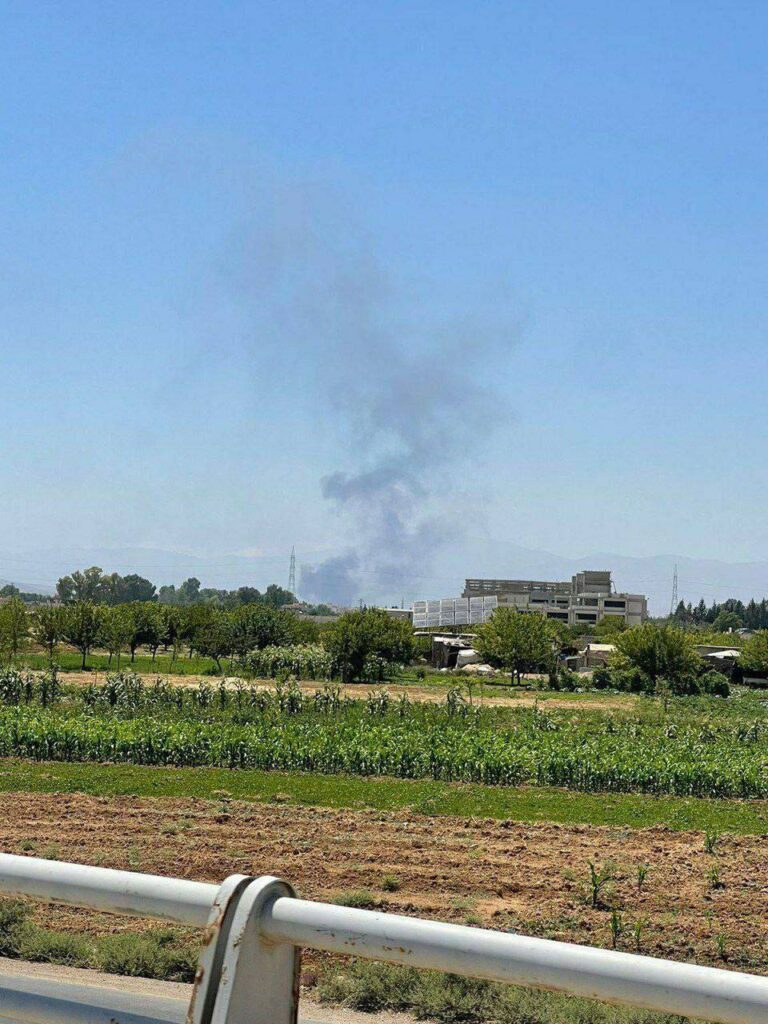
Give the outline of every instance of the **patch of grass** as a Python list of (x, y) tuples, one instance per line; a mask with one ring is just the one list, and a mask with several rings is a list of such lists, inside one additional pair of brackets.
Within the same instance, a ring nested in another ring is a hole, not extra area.
[(386, 892), (396, 892), (400, 890), (401, 886), (400, 880), (397, 876), (390, 874), (383, 876), (381, 883), (381, 889)]
[(43, 928), (28, 922), (18, 931), (18, 942), (13, 955), (24, 960), (76, 967), (92, 966), (92, 947), (87, 937), (80, 934)]
[(338, 894), (329, 901), (335, 904), (355, 909), (364, 909), (368, 910), (377, 909), (381, 904), (381, 900), (378, 899), (375, 894), (368, 890), (362, 889), (358, 890), (348, 890)]
[[(198, 675), (219, 674), (212, 659), (196, 656), (190, 658), (185, 655), (179, 656), (173, 662), (170, 654), (159, 654), (153, 663), (151, 655), (137, 653), (135, 660), (132, 664), (129, 655), (123, 655), (121, 659), (121, 669), (125, 671), (133, 671), (140, 674), (183, 675)], [(49, 666), (48, 654), (26, 652), (15, 660), (15, 664), (21, 669), (29, 669), (37, 671), (46, 671)], [(80, 654), (74, 651), (59, 650), (54, 659), (61, 672), (82, 672), (82, 659)], [(109, 654), (96, 652), (89, 654), (86, 662), (87, 670), (95, 672), (117, 672), (117, 663), (115, 657), (110, 664)]]
[(681, 1017), (657, 1014), (638, 1009), (613, 1007), (590, 1000), (554, 993), (503, 985), (434, 972), (421, 972), (411, 968), (365, 961), (352, 961), (342, 966), (334, 965), (325, 969), (319, 980), (318, 991), (322, 1001), (342, 1005), (365, 1012), (410, 1012), (418, 1019), (428, 1019), (444, 1024), (481, 1024), (492, 1021), (496, 1024), (639, 1024), (680, 1024)]
[(190, 944), (179, 943), (176, 933), (167, 929), (157, 929), (141, 934), (120, 933), (103, 937), (98, 941), (93, 959), (94, 965), (106, 973), (174, 981), (188, 981), (193, 980), (197, 964), (197, 949)]
[(42, 927), (29, 919), (30, 905), (18, 900), (1, 900), (0, 905), (0, 956), (16, 959), (85, 968), (94, 968), (109, 973), (165, 980), (189, 982), (193, 980), (197, 966), (198, 946), (194, 939), (172, 928), (155, 928), (140, 934), (126, 933), (97, 936)]
[[(768, 801), (666, 797), (635, 794), (606, 794), (582, 793), (543, 787), (501, 787), (440, 782), (209, 768), (177, 768), (71, 762), (34, 762), (0, 758), (0, 792), (79, 792), (101, 796), (193, 797), (212, 799), (215, 790), (227, 790), (235, 800), (270, 802), (278, 793), (281, 802), (313, 806), (360, 808), (439, 815), (472, 816), (515, 821), (590, 824), (639, 828), (663, 825), (673, 829), (760, 835), (768, 834)], [(181, 820), (178, 828), (187, 828), (192, 824)]]

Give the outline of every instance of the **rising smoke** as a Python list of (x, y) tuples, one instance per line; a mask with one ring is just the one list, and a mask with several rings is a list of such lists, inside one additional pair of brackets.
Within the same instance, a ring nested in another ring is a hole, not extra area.
[(513, 343), (513, 329), (490, 325), (484, 317), (467, 315), (437, 324), (418, 312), (419, 302), (398, 293), (387, 280), (372, 244), (347, 213), (325, 196), (299, 189), (286, 191), (233, 243), (227, 277), (248, 294), (251, 320), (246, 329), (262, 345), (271, 337), (276, 357), (288, 362), (296, 375), (315, 382), (318, 399), (348, 442), (349, 464), (320, 481), (322, 496), (334, 505), (350, 538), (346, 548), (317, 566), (302, 566), (299, 590), (303, 599), (349, 605), (361, 598), (379, 600), (425, 588), (437, 550), (462, 535), (455, 499), (466, 471), (486, 441), (489, 430), (504, 417), (490, 381), (497, 379)]

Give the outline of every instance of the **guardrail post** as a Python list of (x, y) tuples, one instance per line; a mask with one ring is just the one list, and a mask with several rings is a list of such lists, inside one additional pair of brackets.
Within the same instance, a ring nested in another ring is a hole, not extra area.
[(262, 914), (280, 897), (295, 897), (295, 892), (289, 884), (277, 878), (267, 876), (253, 880), (242, 891), (227, 935), (217, 994), (210, 1024), (296, 1024), (298, 1012), (300, 969), (300, 950), (289, 942), (270, 940), (263, 935), (261, 929)]
[(253, 876), (236, 874), (228, 877), (221, 885), (212, 906), (204, 933), (203, 942), (193, 986), (193, 991), (187, 1014), (187, 1024), (210, 1024), (211, 1017), (218, 989), (227, 941), (238, 902), (243, 892), (253, 880)]

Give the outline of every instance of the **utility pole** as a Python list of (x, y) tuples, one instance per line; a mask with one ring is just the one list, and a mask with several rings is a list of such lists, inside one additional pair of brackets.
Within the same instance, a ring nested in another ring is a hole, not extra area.
[(290, 559), (288, 583), (288, 589), (296, 598), (296, 575), (295, 552), (295, 547), (292, 547)]
[(673, 577), (672, 592), (670, 611), (670, 618), (673, 616), (677, 608), (678, 602), (678, 566), (675, 562)]

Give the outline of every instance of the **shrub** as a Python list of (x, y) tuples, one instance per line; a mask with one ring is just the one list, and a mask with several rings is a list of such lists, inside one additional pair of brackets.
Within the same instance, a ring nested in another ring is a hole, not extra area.
[(611, 687), (621, 692), (640, 693), (653, 693), (655, 688), (652, 680), (638, 668), (632, 667), (628, 668), (615, 668), (610, 670)]
[(606, 667), (600, 667), (595, 669), (592, 675), (592, 685), (597, 689), (610, 689), (613, 685), (612, 672)]
[(381, 903), (374, 894), (368, 890), (361, 889), (342, 892), (335, 897), (330, 901), (336, 905), (348, 907), (354, 909), (376, 909)]
[(492, 1020), (495, 1024), (679, 1024), (679, 1017), (654, 1013), (640, 1009), (615, 1007), (583, 998), (556, 993), (505, 985), (430, 971), (420, 972), (414, 968), (353, 960), (341, 969), (336, 964), (320, 977), (319, 994), (322, 1001), (341, 1004), (365, 1012), (410, 1012), (419, 1020), (429, 1019), (442, 1024), (486, 1024)]
[(18, 940), (15, 955), (24, 960), (71, 966), (86, 966), (90, 961), (93, 947), (86, 937), (77, 933), (58, 931), (42, 928), (30, 922), (26, 922), (18, 931)]
[(94, 957), (95, 964), (100, 970), (110, 973), (129, 976), (188, 982), (194, 979), (197, 963), (197, 952), (190, 946), (180, 945), (174, 933), (161, 930), (155, 930), (142, 934), (120, 933), (107, 936), (99, 941)]
[(29, 906), (18, 900), (1, 900), (0, 905), (0, 956), (9, 957), (17, 957), (20, 938), (20, 932), (29, 915)]
[(562, 668), (554, 677), (557, 689), (569, 692), (573, 692), (582, 687), (584, 680), (579, 674), (567, 668)]
[(728, 697), (730, 694), (730, 687), (728, 677), (714, 670), (710, 670), (702, 675), (699, 681), (702, 693), (723, 697)]
[(243, 664), (246, 674), (255, 678), (277, 678), (282, 672), (300, 678), (318, 680), (328, 680), (331, 676), (332, 658), (328, 651), (319, 643), (284, 646), (267, 646), (248, 655)]

